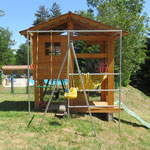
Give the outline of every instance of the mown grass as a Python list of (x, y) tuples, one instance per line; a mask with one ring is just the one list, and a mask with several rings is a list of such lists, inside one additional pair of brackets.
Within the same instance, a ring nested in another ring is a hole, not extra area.
[[(0, 91), (0, 149), (9, 150), (23, 150), (21, 149), (38, 150), (42, 149), (47, 150), (62, 150), (66, 149), (71, 150), (77, 150), (81, 149), (90, 150), (109, 149), (138, 150), (150, 150), (150, 130), (144, 127), (135, 119), (124, 112), (120, 114), (122, 119), (121, 126), (121, 133), (118, 132), (118, 113), (113, 114), (115, 115), (114, 122), (107, 122), (101, 119), (97, 116), (93, 117), (98, 135), (99, 136), (95, 137), (93, 131), (89, 115), (85, 114), (73, 114), (69, 117), (60, 119), (55, 117), (55, 113), (47, 113), (43, 126), (40, 128), (40, 124), (43, 114), (42, 112), (35, 112), (33, 108), (33, 102), (31, 103), (32, 109), (31, 113), (29, 116), (27, 110), (27, 94), (15, 94), (1, 93)], [(136, 89), (129, 86), (128, 88), (123, 88), (122, 97), (123, 102), (132, 110), (138, 114), (146, 121), (150, 123), (150, 98), (145, 96), (145, 95)], [(36, 116), (28, 128), (27, 126), (29, 122), (34, 114)], [(31, 93), (31, 99), (33, 100), (33, 96)]]

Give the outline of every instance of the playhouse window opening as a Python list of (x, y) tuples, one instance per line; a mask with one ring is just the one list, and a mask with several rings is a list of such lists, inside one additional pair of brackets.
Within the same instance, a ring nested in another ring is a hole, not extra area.
[(52, 55), (50, 54), (55, 55), (61, 55), (61, 46), (60, 42), (53, 42), (52, 45), (52, 50), (51, 47), (51, 43), (49, 42), (45, 42), (45, 55)]
[(75, 52), (78, 53), (94, 53), (92, 54), (97, 53), (101, 53), (102, 52), (100, 43), (93, 41), (87, 41), (81, 40), (77, 40), (75, 41), (74, 42)]
[(101, 53), (101, 48), (100, 44), (88, 44), (87, 47), (87, 52), (90, 53)]
[[(107, 63), (104, 62), (103, 59), (95, 59), (77, 58), (79, 65), (79, 67), (82, 73), (88, 73), (86, 72), (93, 73), (102, 73), (106, 72), (107, 74), (108, 70), (108, 66)], [(74, 70), (76, 74), (78, 72), (77, 69), (75, 62), (74, 63)]]
[(76, 53), (86, 53), (86, 42), (81, 40), (77, 40), (75, 41), (74, 42), (74, 48)]

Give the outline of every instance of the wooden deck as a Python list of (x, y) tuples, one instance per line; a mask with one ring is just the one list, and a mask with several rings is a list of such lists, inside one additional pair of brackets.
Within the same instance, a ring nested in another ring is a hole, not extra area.
[[(91, 106), (91, 112), (94, 113), (110, 113), (119, 112), (119, 107), (102, 107), (92, 108)], [(99, 106), (108, 106), (108, 102), (102, 101), (90, 101), (89, 103), (90, 105)], [(88, 113), (88, 108), (70, 108), (70, 111), (75, 112), (73, 111), (77, 112), (81, 112)], [(81, 104), (83, 103), (77, 104), (76, 102), (76, 106), (82, 106), (80, 105), (86, 106), (86, 104), (85, 103)], [(123, 111), (123, 109), (121, 106), (121, 111)], [(75, 107), (75, 104), (74, 105)]]

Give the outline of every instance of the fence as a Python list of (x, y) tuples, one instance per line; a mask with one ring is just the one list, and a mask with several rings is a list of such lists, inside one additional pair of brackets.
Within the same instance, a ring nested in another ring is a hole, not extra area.
[[(6, 93), (11, 94), (9, 93), (16, 94), (27, 94), (27, 78), (15, 78), (11, 76), (10, 78), (4, 78), (2, 81), (2, 85), (0, 85), (0, 93)], [(33, 85), (30, 89), (30, 93), (33, 93), (34, 92), (34, 88)]]

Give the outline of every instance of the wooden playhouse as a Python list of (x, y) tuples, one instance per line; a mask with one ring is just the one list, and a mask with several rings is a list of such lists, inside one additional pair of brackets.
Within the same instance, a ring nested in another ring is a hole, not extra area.
[[(103, 106), (114, 105), (114, 91), (111, 89), (114, 89), (114, 41), (120, 37), (120, 33), (117, 32), (118, 29), (112, 27), (90, 19), (81, 16), (70, 12), (35, 26), (29, 28), (19, 32), (26, 37), (28, 31), (33, 34), (29, 34), (30, 44), (32, 46), (32, 50), (31, 54), (33, 62), (32, 63), (36, 66), (33, 72), (33, 78), (35, 82), (35, 108), (39, 108), (39, 102), (43, 100), (43, 91), (44, 79), (56, 79), (57, 77), (67, 49), (68, 43), (68, 35), (63, 34), (63, 30), (110, 30), (114, 32), (80, 32), (75, 35), (72, 31), (70, 34), (70, 41), (84, 41), (86, 46), (84, 53), (76, 53), (77, 59), (99, 59), (103, 64), (107, 64), (108, 68), (106, 73), (111, 73), (113, 74), (108, 74), (106, 79), (102, 82), (101, 87), (102, 90), (100, 98), (95, 101), (89, 101), (90, 105)], [(71, 58), (66, 61), (62, 72), (59, 79), (66, 79), (68, 61), (69, 61), (70, 67), (70, 73), (74, 73), (75, 68), (74, 67), (74, 58), (71, 52)], [(111, 113), (116, 112), (120, 109), (117, 107), (98, 107), (96, 108), (91, 108), (92, 113)], [(78, 92), (78, 97), (74, 100), (70, 100), (70, 106), (85, 105), (85, 100), (83, 92)], [(88, 45), (100, 45), (99, 53), (92, 53), (88, 51)], [(72, 111), (88, 112), (88, 108), (71, 108)], [(69, 84), (73, 83), (72, 78), (69, 78)], [(51, 32), (56, 30), (62, 30), (62, 32)], [(127, 33), (123, 31), (122, 36), (126, 35)], [(46, 31), (49, 30), (49, 32), (38, 32), (41, 31)], [(88, 99), (90, 94), (87, 93)], [(50, 55), (50, 48), (52, 53)], [(31, 31), (37, 31), (32, 33)]]

